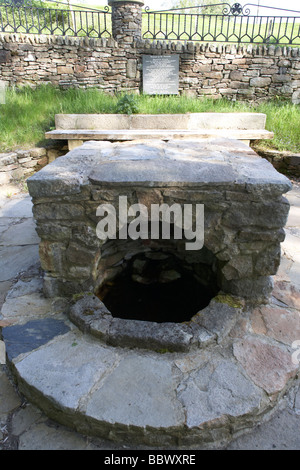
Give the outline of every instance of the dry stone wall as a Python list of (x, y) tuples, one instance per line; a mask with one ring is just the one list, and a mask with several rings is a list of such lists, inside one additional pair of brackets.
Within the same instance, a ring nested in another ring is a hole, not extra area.
[(261, 101), (277, 96), (288, 98), (295, 104), (300, 104), (300, 49), (270, 45), (258, 46), (246, 46), (203, 44), (189, 42), (185, 43), (160, 41), (137, 40), (117, 42), (111, 38), (106, 39), (33, 35), (0, 34), (0, 78), (10, 86), (29, 85), (33, 87), (43, 83), (49, 83), (63, 88), (74, 87), (95, 87), (110, 93), (129, 91), (139, 93), (142, 89), (142, 55), (178, 54), (180, 58), (179, 92), (192, 97), (209, 96), (216, 98), (225, 97), (231, 100)]
[(24, 150), (22, 149), (17, 149), (13, 151), (4, 153), (0, 153), (0, 186), (25, 179), (34, 173), (53, 161), (57, 158), (67, 153), (69, 147), (63, 143), (59, 142), (59, 144), (51, 144), (47, 147), (37, 147)]

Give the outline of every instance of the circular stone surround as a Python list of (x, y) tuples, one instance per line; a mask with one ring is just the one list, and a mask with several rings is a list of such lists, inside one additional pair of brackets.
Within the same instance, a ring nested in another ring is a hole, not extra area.
[(203, 348), (224, 338), (236, 322), (244, 304), (243, 300), (224, 294), (220, 294), (211, 301), (208, 306), (193, 316), (190, 321), (179, 323), (166, 322), (160, 323), (148, 321), (132, 320), (113, 317), (102, 301), (96, 296), (90, 293), (86, 293), (69, 308), (69, 317), (80, 330), (99, 338), (108, 345), (124, 347), (146, 349), (161, 352), (186, 352)]
[[(107, 314), (98, 298), (86, 294), (71, 305), (63, 298), (50, 299), (43, 296), (41, 279), (34, 273), (18, 281), (11, 289), (2, 308), (2, 317), (8, 325), (1, 330), (7, 353), (7, 363), (15, 378), (20, 392), (53, 419), (82, 433), (125, 443), (164, 447), (218, 448), (226, 446), (234, 438), (265, 420), (282, 404), (283, 397), (297, 384), (296, 379), (300, 368), (291, 361), (291, 339), (299, 334), (299, 311), (292, 305), (288, 307), (272, 298), (269, 303), (251, 309), (230, 296), (221, 295), (211, 301), (210, 305), (197, 316), (198, 323), (209, 336), (198, 343), (190, 339), (191, 350), (171, 352), (168, 348), (161, 348), (160, 352), (131, 345), (120, 346), (121, 332), (111, 326), (117, 320), (121, 331), (125, 321), (113, 319), (105, 325)], [(89, 320), (78, 327), (68, 319), (68, 310), (71, 319), (77, 311), (78, 326), (82, 318)], [(109, 338), (120, 341), (118, 346), (109, 345)], [(88, 314), (95, 310), (99, 320), (90, 321), (93, 316)], [(99, 338), (86, 332), (95, 333), (97, 321)]]

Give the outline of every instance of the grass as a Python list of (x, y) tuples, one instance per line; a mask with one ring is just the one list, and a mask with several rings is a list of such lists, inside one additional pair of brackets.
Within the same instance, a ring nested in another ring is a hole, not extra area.
[[(97, 113), (111, 114), (116, 113), (120, 96), (112, 96), (95, 89), (75, 89), (61, 90), (50, 85), (43, 85), (34, 90), (28, 87), (23, 87), (19, 89), (8, 89), (6, 96), (6, 105), (0, 105), (0, 152), (21, 148), (28, 148), (45, 143), (44, 132), (55, 128), (54, 120), (55, 114), (64, 113), (76, 113), (80, 114)], [(244, 102), (234, 102), (223, 99), (217, 100), (209, 98), (197, 99), (178, 96), (164, 96), (134, 95), (138, 113), (146, 114), (177, 114), (191, 112), (258, 112), (267, 114), (266, 129), (275, 133), (274, 139), (270, 141), (262, 141), (262, 145), (266, 147), (294, 152), (300, 152), (300, 106), (286, 101), (276, 100), (255, 106)]]

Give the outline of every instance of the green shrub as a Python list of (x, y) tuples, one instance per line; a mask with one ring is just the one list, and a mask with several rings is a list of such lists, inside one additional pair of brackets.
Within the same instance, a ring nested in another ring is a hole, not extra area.
[(130, 115), (131, 114), (135, 114), (139, 112), (138, 102), (136, 96), (132, 95), (128, 95), (126, 94), (123, 96), (118, 100), (116, 110), (117, 114), (126, 114)]

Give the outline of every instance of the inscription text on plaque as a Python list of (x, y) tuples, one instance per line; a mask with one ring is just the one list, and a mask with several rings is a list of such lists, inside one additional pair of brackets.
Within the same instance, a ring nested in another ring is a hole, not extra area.
[(143, 92), (147, 94), (178, 94), (179, 80), (179, 55), (165, 55), (159, 56), (147, 55), (143, 55)]

